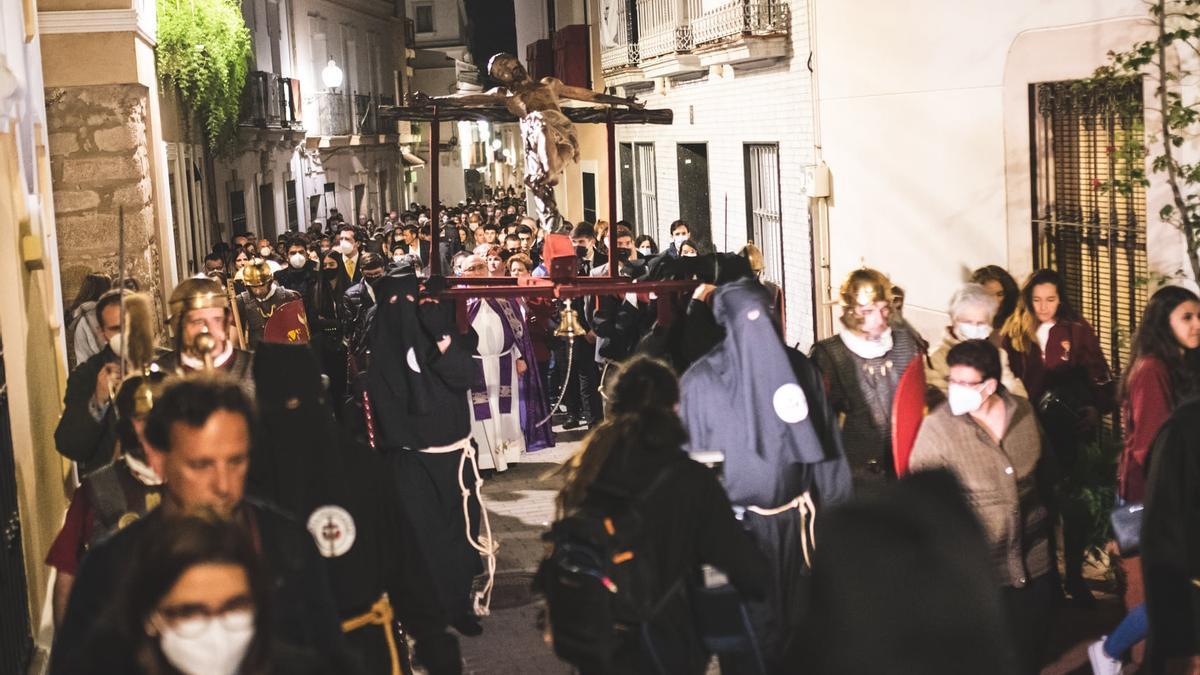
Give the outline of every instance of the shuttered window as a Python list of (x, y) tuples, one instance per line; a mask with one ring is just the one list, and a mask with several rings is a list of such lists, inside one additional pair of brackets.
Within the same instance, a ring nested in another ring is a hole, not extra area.
[(1141, 150), (1130, 151), (1127, 141), (1144, 142), (1141, 78), (1103, 86), (1073, 82), (1041, 83), (1032, 86), (1034, 213), (1033, 230), (1036, 259), (1041, 267), (1054, 267), (1065, 280), (1067, 298), (1095, 329), (1106, 357), (1116, 374), (1127, 362), (1132, 335), (1147, 300), (1148, 272), (1146, 254), (1146, 195), (1137, 173), (1145, 168)]

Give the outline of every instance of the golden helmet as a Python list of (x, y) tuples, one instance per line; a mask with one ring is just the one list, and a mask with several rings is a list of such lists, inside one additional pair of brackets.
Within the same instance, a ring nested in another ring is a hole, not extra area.
[(762, 252), (760, 248), (752, 242), (748, 242), (741, 250), (738, 254), (747, 259), (752, 270), (757, 273), (762, 272), (765, 268), (765, 264)]
[(257, 287), (268, 285), (273, 279), (273, 275), (270, 267), (266, 261), (261, 259), (257, 259), (245, 265), (242, 270), (242, 280), (245, 286), (250, 287)]
[(184, 314), (193, 310), (215, 308), (228, 309), (229, 305), (225, 289), (215, 280), (205, 277), (192, 277), (182, 281), (175, 287), (168, 301), (168, 322), (174, 336), (181, 335), (180, 328)]
[(843, 307), (842, 322), (849, 328), (857, 328), (860, 322), (855, 312), (855, 308), (868, 306), (880, 301), (886, 302), (890, 306), (894, 299), (892, 293), (893, 284), (885, 274), (876, 270), (864, 267), (850, 273), (840, 288), (838, 302)]

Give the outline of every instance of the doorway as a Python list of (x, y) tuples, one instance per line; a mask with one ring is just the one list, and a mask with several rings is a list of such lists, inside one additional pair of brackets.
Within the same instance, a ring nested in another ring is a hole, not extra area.
[(710, 200), (707, 149), (707, 143), (693, 143), (677, 145), (677, 165), (679, 204), (679, 218), (688, 224), (692, 239), (706, 252), (714, 250), (711, 229), (711, 207)]
[(747, 220), (747, 237), (761, 249), (764, 260), (763, 278), (784, 288), (782, 233), (781, 194), (779, 167), (779, 144), (769, 143), (765, 144), (745, 144), (744, 150)]
[(273, 189), (273, 184), (269, 184), (260, 185), (258, 189), (259, 205), (259, 234), (260, 238), (267, 238), (274, 241), (277, 235), (277, 226), (275, 216), (275, 209)]
[(583, 214), (583, 221), (591, 223), (595, 223), (597, 219), (596, 178), (595, 173), (585, 171), (581, 172), (582, 180)]
[(633, 148), (631, 143), (620, 143), (619, 148), (619, 157), (620, 171), (619, 175), (621, 203), (621, 219), (628, 221), (633, 224), (635, 233), (642, 234), (641, 224), (636, 220), (633, 168)]

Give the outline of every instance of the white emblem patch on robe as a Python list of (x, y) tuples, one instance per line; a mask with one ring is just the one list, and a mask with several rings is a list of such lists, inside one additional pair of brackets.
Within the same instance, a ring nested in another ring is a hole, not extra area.
[(797, 423), (805, 419), (809, 412), (805, 395), (801, 387), (793, 383), (787, 383), (778, 388), (773, 397), (773, 407), (778, 417), (785, 422), (791, 424)]
[(406, 357), (407, 364), (412, 371), (417, 373), (421, 373), (421, 370), (414, 348), (410, 347), (407, 352)]
[(350, 550), (356, 540), (356, 526), (353, 518), (344, 508), (334, 505), (327, 505), (319, 507), (313, 511), (308, 520), (307, 527), (314, 538), (318, 550), (322, 556), (328, 558), (339, 557)]

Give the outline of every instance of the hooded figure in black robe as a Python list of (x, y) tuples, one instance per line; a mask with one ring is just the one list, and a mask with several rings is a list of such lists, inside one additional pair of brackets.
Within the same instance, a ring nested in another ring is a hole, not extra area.
[[(477, 488), (472, 467), (464, 459), (465, 449), (470, 447), (470, 415), (467, 392), (476, 379), (474, 331), (462, 334), (458, 331), (452, 302), (421, 301), (419, 282), (413, 274), (396, 274), (383, 277), (375, 288), (377, 303), (371, 332), (372, 356), (367, 382), (376, 447), (381, 448), (420, 540), (429, 567), (436, 571), (433, 581), (452, 626), (466, 634), (477, 634), (480, 629), (471, 604), (472, 581), (483, 569), (480, 556), (467, 537), (477, 538), (478, 516)], [(472, 494), (465, 509), (461, 492), (464, 488)]]
[(784, 672), (783, 656), (796, 636), (806, 602), (808, 569), (821, 509), (850, 497), (850, 477), (834, 416), (826, 400), (819, 374), (801, 353), (785, 348), (770, 310), (770, 298), (759, 282), (745, 278), (719, 286), (713, 295), (713, 317), (726, 333), (722, 342), (692, 365), (682, 378), (681, 415), (690, 433), (690, 449), (724, 452), (724, 483), (734, 508), (768, 558), (771, 568), (766, 602), (747, 605), (769, 672)]
[(795, 651), (788, 654), (790, 663), (805, 665), (792, 670), (807, 675), (1014, 675), (1018, 672), (999, 586), (984, 533), (953, 473), (943, 470), (921, 472), (882, 488), (875, 497), (859, 498), (823, 514), (820, 544), (814, 556), (812, 606)]
[(1179, 406), (1160, 430), (1151, 449), (1146, 488), (1144, 518), (1141, 530), (1142, 567), (1145, 579), (1146, 605), (1149, 621), (1149, 649), (1153, 672), (1192, 672), (1185, 670), (1170, 670), (1200, 655), (1200, 509), (1200, 398), (1192, 398)]
[[(430, 581), (434, 576), (398, 491), (381, 457), (338, 430), (327, 393), (322, 388), (317, 358), (307, 346), (263, 343), (256, 354), (254, 369), (262, 432), (250, 464), (249, 489), (292, 512), (308, 527), (325, 562), (340, 621), (345, 622), (370, 612), (386, 591), (395, 616), (415, 639), (418, 658), (431, 673), (460, 673), (461, 669), (457, 640), (445, 631), (448, 618)], [(392, 673), (392, 655), (387, 636), (394, 629), (387, 620), (368, 624), (346, 633), (347, 644), (363, 662), (365, 673)]]

